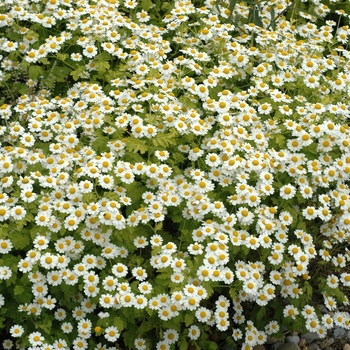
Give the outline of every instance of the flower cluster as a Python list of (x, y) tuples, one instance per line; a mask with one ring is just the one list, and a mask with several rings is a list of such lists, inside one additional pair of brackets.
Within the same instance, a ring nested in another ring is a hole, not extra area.
[[(247, 350), (289, 327), (316, 332), (322, 338), (334, 324), (350, 330), (350, 314), (337, 308), (349, 304), (350, 267), (350, 130), (347, 122), (350, 116), (350, 55), (344, 46), (350, 33), (347, 10), (333, 10), (339, 21), (325, 19), (331, 9), (320, 1), (309, 1), (296, 19), (288, 1), (263, 1), (257, 18), (251, 23), (252, 8), (242, 1), (232, 9), (226, 1), (176, 1), (172, 3), (107, 0), (89, 1), (52, 0), (40, 3), (25, 0), (16, 2), (0, 1), (0, 88), (4, 91), (0, 106), (0, 254), (0, 319), (9, 334), (3, 349), (105, 349), (128, 348), (143, 349), (198, 348), (215, 349), (219, 339), (238, 343)], [(320, 313), (322, 303), (331, 313)]]

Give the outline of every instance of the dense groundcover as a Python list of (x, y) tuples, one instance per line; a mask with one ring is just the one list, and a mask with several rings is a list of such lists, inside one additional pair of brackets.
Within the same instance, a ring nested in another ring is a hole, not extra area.
[[(265, 342), (268, 336), (279, 336), (285, 329), (317, 332), (322, 338), (334, 325), (350, 329), (350, 315), (338, 307), (349, 305), (350, 270), (350, 131), (349, 127), (350, 55), (348, 48), (350, 4), (346, 1), (256, 0), (246, 1), (54, 0), (1, 0), (0, 7), (0, 323), (3, 349), (217, 349), (223, 342), (247, 350)], [(320, 313), (321, 305), (331, 313)]]

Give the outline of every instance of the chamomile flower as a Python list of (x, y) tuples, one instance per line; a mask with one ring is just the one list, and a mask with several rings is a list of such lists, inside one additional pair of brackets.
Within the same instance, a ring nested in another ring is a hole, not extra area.
[(10, 328), (10, 332), (12, 337), (17, 337), (15, 338), (21, 337), (24, 332), (24, 328), (20, 325), (16, 325), (18, 324), (14, 325)]
[(34, 240), (34, 246), (35, 248), (40, 250), (44, 250), (48, 247), (49, 241), (49, 239), (45, 236), (37, 236)]
[(283, 185), (280, 189), (280, 194), (281, 198), (285, 199), (289, 199), (293, 198), (296, 193), (296, 189), (293, 185), (289, 184), (287, 185)]
[(148, 282), (141, 282), (138, 286), (139, 291), (143, 294), (148, 294), (152, 292), (153, 286)]
[(320, 219), (324, 221), (329, 221), (332, 217), (331, 211), (330, 210), (328, 206), (325, 206), (318, 208), (317, 212)]
[(161, 161), (164, 161), (168, 159), (170, 154), (169, 153), (168, 151), (162, 150), (163, 151), (158, 150), (155, 152), (155, 156)]
[(243, 338), (243, 332), (238, 328), (234, 328), (233, 331), (232, 336), (235, 341), (237, 341)]
[(174, 329), (168, 329), (164, 332), (163, 336), (166, 341), (170, 344), (173, 344), (177, 342), (179, 338), (179, 333)]
[(39, 346), (43, 344), (44, 338), (40, 332), (32, 332), (31, 334), (30, 332), (28, 339), (31, 345), (34, 346)]
[(199, 338), (201, 333), (199, 327), (195, 325), (191, 325), (188, 329), (188, 337), (192, 340), (197, 340)]
[(2, 344), (3, 348), (6, 350), (8, 350), (12, 349), (13, 345), (14, 345), (13, 341), (9, 339), (5, 339)]
[(21, 220), (25, 217), (27, 212), (25, 208), (21, 206), (17, 205), (17, 206), (12, 207), (10, 212), (12, 217), (16, 220)]
[(212, 312), (208, 309), (204, 307), (200, 307), (196, 310), (195, 315), (196, 317), (199, 322), (205, 323), (209, 321), (212, 315)]
[(86, 45), (84, 48), (83, 52), (82, 53), (85, 57), (92, 58), (95, 56), (96, 56), (97, 52), (97, 47), (93, 45)]
[(336, 275), (332, 274), (327, 276), (327, 285), (331, 288), (333, 289), (338, 288), (339, 283), (339, 279)]
[(161, 246), (163, 242), (163, 237), (160, 235), (156, 234), (152, 236), (150, 240), (150, 244), (153, 246)]
[(134, 341), (134, 345), (137, 350), (145, 350), (147, 346), (145, 339), (141, 338), (136, 338)]
[(296, 308), (292, 305), (288, 305), (284, 307), (283, 312), (284, 317), (289, 317), (293, 319), (294, 321), (296, 318), (298, 314), (299, 316), (299, 312), (297, 308)]
[(8, 239), (0, 239), (0, 253), (5, 254), (9, 253), (13, 247), (13, 246), (12, 242)]
[(288, 211), (282, 211), (279, 216), (279, 219), (282, 224), (286, 226), (287, 226), (291, 225), (293, 221), (293, 217), (291, 215)]
[(221, 163), (221, 161), (217, 154), (213, 153), (208, 153), (205, 159), (207, 165), (211, 166), (212, 167), (216, 167), (220, 165)]
[(337, 326), (343, 327), (346, 323), (349, 324), (349, 318), (348, 313), (340, 311), (336, 311), (334, 314), (333, 318), (334, 320), (334, 324)]
[(102, 294), (99, 299), (99, 304), (104, 308), (110, 308), (114, 306), (115, 302), (115, 297), (113, 295), (109, 294)]
[(120, 334), (118, 328), (114, 326), (110, 326), (105, 329), (104, 334), (105, 339), (111, 342), (115, 342), (120, 336)]
[(145, 269), (141, 267), (134, 267), (131, 272), (134, 277), (138, 280), (142, 282), (143, 281), (147, 278), (148, 275)]
[(255, 216), (254, 215), (251, 211), (244, 207), (240, 207), (237, 213), (236, 214), (238, 221), (245, 225), (250, 225), (253, 221)]
[(47, 252), (40, 257), (40, 262), (41, 266), (47, 269), (51, 269), (55, 268), (58, 263), (58, 258), (57, 256), (52, 254), (49, 252)]

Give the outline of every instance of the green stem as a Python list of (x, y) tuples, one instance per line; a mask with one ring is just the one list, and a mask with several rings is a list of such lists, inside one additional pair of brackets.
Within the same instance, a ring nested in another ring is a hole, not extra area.
[(6, 82), (4, 82), (7, 89), (7, 90), (11, 96), (13, 100), (13, 102), (15, 102), (15, 98), (13, 94), (12, 93), (11, 89), (10, 88)]

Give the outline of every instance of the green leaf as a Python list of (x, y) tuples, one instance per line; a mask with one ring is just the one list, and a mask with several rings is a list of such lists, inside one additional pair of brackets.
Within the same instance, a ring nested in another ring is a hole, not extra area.
[(113, 320), (113, 325), (118, 328), (118, 329), (120, 332), (125, 328), (124, 323), (122, 319), (118, 317), (115, 317)]
[(30, 241), (29, 233), (27, 232), (26, 234), (18, 231), (16, 231), (11, 233), (10, 233), (9, 237), (15, 249), (22, 249), (29, 245)]
[(214, 342), (205, 340), (203, 340), (199, 342), (200, 347), (203, 349), (210, 350), (214, 350), (218, 349), (218, 345)]
[(186, 340), (182, 340), (179, 344), (179, 350), (187, 350), (189, 349), (189, 345), (187, 341)]
[(246, 246), (242, 246), (241, 249), (244, 255), (248, 255), (250, 251), (248, 247)]
[(105, 61), (98, 61), (100, 60), (96, 61), (96, 69), (99, 74), (102, 74), (106, 72), (110, 67), (110, 66), (109, 62)]
[(119, 200), (120, 196), (115, 192), (105, 192), (104, 195), (104, 197), (112, 200), (117, 200), (115, 201)]
[(303, 289), (305, 293), (308, 297), (311, 297), (313, 293), (313, 291), (312, 286), (308, 283), (310, 282), (306, 281), (304, 283), (304, 287)]
[(171, 157), (170, 159), (169, 157), (170, 164), (172, 167), (175, 174), (179, 174), (182, 172), (180, 168), (176, 165), (181, 164), (185, 161), (186, 157), (182, 153), (178, 152), (172, 152)]
[(123, 336), (122, 334), (126, 347), (130, 349), (134, 348), (135, 333), (136, 334), (138, 334), (138, 329), (137, 325), (133, 324), (132, 325), (129, 321), (128, 326), (128, 330), (127, 332), (123, 332)]
[(251, 10), (250, 9), (250, 13), (252, 20), (253, 23), (258, 26), (261, 27), (263, 26), (263, 24), (260, 18), (259, 13), (259, 8), (254, 4)]
[(276, 24), (275, 15), (274, 6), (270, 6), (270, 14), (271, 20), (270, 24), (272, 29), (273, 29), (274, 32), (276, 28)]
[(162, 247), (160, 246), (153, 246), (152, 249), (152, 256), (159, 254), (162, 252)]
[(306, 230), (306, 225), (305, 221), (299, 221), (297, 224), (296, 228), (302, 230), (306, 231), (304, 230)]
[(30, 232), (31, 239), (34, 240), (36, 236), (42, 234), (44, 236), (47, 231), (47, 229), (45, 227), (41, 227), (35, 226), (31, 228), (29, 232)]
[(42, 329), (46, 334), (50, 334), (51, 332), (52, 325), (52, 321), (48, 319), (45, 319), (45, 323), (39, 324), (38, 323), (38, 328)]
[(76, 82), (79, 78), (80, 74), (84, 72), (85, 70), (85, 66), (78, 66), (78, 68), (70, 73), (70, 74)]
[(34, 65), (30, 65), (28, 69), (28, 75), (29, 79), (37, 80), (39, 77), (44, 75), (44, 72), (42, 67)]
[[(147, 332), (152, 329), (154, 329), (154, 322), (150, 321), (143, 321), (137, 331), (137, 336), (142, 336)], [(135, 340), (135, 337), (134, 338)]]
[[(283, 148), (285, 145), (285, 136), (284, 136), (280, 134), (275, 134), (271, 136), (270, 139), (269, 146), (270, 144), (270, 142), (276, 143), (280, 148)], [(273, 146), (270, 148), (273, 148), (274, 145), (270, 145)]]
[(53, 76), (55, 81), (58, 82), (65, 82), (66, 79), (69, 75), (71, 71), (72, 70), (68, 67), (56, 65), (52, 70), (52, 71), (49, 75), (50, 77)]
[(131, 152), (126, 152), (124, 155), (124, 156), (125, 161), (132, 162), (130, 163), (144, 162), (144, 159), (140, 154)]
[(8, 237), (8, 225), (6, 224), (2, 224), (0, 227), (0, 239), (4, 239)]
[(100, 153), (106, 152), (110, 150), (109, 149), (107, 145), (108, 141), (108, 137), (100, 135), (98, 135), (98, 136), (94, 142), (92, 144), (92, 148), (96, 151)]
[(33, 222), (34, 220), (34, 216), (31, 212), (27, 212), (24, 218), (24, 221), (29, 222)]
[(170, 279), (171, 274), (169, 273), (160, 273), (162, 274), (158, 274), (156, 278), (159, 279)]
[(191, 108), (195, 108), (197, 107), (196, 104), (192, 102), (190, 98), (184, 95), (183, 95), (179, 97), (179, 101), (186, 107)]
[(168, 2), (163, 2), (161, 8), (161, 10), (166, 11), (171, 11), (169, 10), (173, 9), (173, 4), (172, 4)]
[(210, 98), (214, 99), (218, 98), (218, 94), (223, 91), (223, 90), (222, 86), (218, 85), (214, 87), (209, 89), (209, 92)]
[(2, 317), (0, 319), (0, 329), (4, 329), (4, 325), (6, 320), (7, 320), (7, 316), (6, 318)]
[(99, 61), (100, 59), (100, 61), (104, 60), (105, 61), (113, 59), (113, 56), (109, 53), (105, 51), (102, 51), (104, 52), (98, 54), (94, 59), (94, 61)]
[(4, 265), (5, 265), (11, 268), (12, 271), (17, 271), (18, 266), (18, 262), (20, 259), (20, 257), (19, 256), (15, 256), (11, 254), (7, 254), (3, 256), (3, 261)]
[(166, 133), (159, 133), (152, 139), (154, 146), (159, 147), (167, 148), (170, 145), (176, 145), (178, 141), (177, 141), (174, 134)]
[(21, 95), (28, 94), (28, 93), (30, 89), (27, 85), (23, 84), (19, 84), (18, 91)]
[(297, 319), (290, 324), (291, 328), (290, 330), (292, 331), (296, 331), (302, 328), (303, 327), (303, 323), (304, 323), (302, 320), (297, 318)]
[(263, 306), (259, 306), (258, 310), (255, 317), (256, 317), (257, 320), (262, 320), (266, 314), (266, 308)]
[(235, 300), (237, 296), (237, 294), (235, 288), (230, 288), (229, 293), (229, 294), (233, 301), (234, 300)]
[(57, 53), (56, 57), (57, 57), (58, 60), (65, 61), (69, 56), (68, 54), (64, 53)]
[(19, 295), (21, 294), (26, 290), (22, 287), (24, 286), (18, 285), (15, 286), (13, 291), (14, 295)]
[(85, 203), (90, 203), (96, 200), (96, 197), (94, 193), (85, 193), (87, 194), (83, 194), (82, 198), (82, 202)]
[(186, 314), (184, 319), (186, 327), (188, 327), (193, 324), (194, 318), (195, 317), (194, 314), (190, 313), (191, 314)]
[[(7, 73), (2, 81), (6, 82), (7, 81), (11, 78), (12, 74), (11, 76), (11, 73)], [(2, 102), (0, 104), (1, 104), (1, 106), (4, 101), (1, 100)]]
[(237, 0), (231, 0), (230, 3), (229, 8), (230, 14), (226, 21), (228, 23), (231, 19), (232, 21), (232, 18), (234, 11), (235, 6), (237, 2)]
[(126, 188), (128, 195), (131, 199), (133, 204), (137, 205), (136, 208), (137, 210), (139, 207), (141, 198), (144, 191), (144, 186), (139, 182), (135, 182), (131, 184), (125, 184), (124, 187)]
[(155, 226), (154, 225), (154, 230), (155, 232), (162, 229), (163, 225), (163, 222), (157, 222)]
[(334, 295), (336, 299), (336, 300), (338, 303), (342, 303), (344, 300), (345, 295), (337, 288), (338, 289), (334, 289)]
[(314, 159), (318, 157), (317, 146), (319, 145), (315, 142), (307, 146), (302, 148), (302, 150), (306, 155), (308, 158), (309, 159)]
[(19, 221), (16, 221), (17, 228), (18, 230), (22, 230), (25, 225), (27, 222), (25, 219), (23, 219)]
[(19, 304), (24, 304), (30, 302), (31, 298), (30, 299), (31, 294), (29, 290), (26, 290), (22, 285), (18, 284), (23, 282), (21, 278), (21, 282), (19, 282), (17, 278), (14, 288), (12, 285), (9, 289), (13, 295), (15, 301)]
[(214, 289), (212, 287), (212, 283), (208, 282), (204, 282), (203, 285), (204, 288), (206, 289), (208, 296), (209, 297), (214, 294)]
[(151, 0), (142, 0), (141, 3), (141, 8), (146, 11), (147, 11), (154, 6), (153, 5), (153, 4)]
[(50, 64), (50, 61), (45, 57), (43, 57), (39, 59), (38, 62), (42, 63), (46, 65)]
[(270, 254), (270, 250), (268, 249), (262, 249), (261, 254), (260, 252), (262, 261), (265, 261)]
[(146, 153), (148, 150), (147, 142), (144, 140), (139, 139), (132, 137), (128, 137), (126, 141), (126, 149), (131, 152), (138, 152), (142, 154)]

